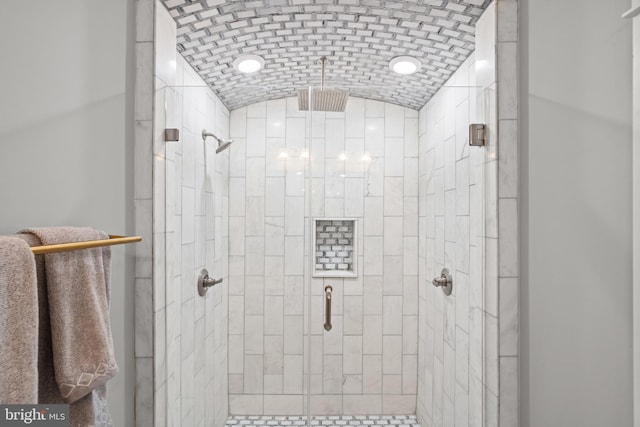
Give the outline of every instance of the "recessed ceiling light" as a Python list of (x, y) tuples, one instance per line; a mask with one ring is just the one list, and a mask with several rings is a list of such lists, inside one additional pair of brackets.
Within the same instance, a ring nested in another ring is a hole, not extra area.
[(263, 68), (264, 64), (264, 60), (262, 57), (255, 55), (243, 55), (235, 59), (233, 63), (234, 68), (238, 70), (239, 72), (247, 74), (256, 72)]
[(412, 74), (418, 71), (421, 67), (421, 62), (416, 58), (409, 56), (400, 56), (392, 59), (389, 64), (391, 70), (399, 74), (407, 75)]

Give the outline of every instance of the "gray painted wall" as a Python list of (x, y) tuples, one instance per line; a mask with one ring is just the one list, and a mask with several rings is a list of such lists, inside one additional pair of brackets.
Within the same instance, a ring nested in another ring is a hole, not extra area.
[(619, 17), (630, 5), (629, 0), (530, 0), (522, 2), (521, 23), (523, 46), (521, 76), (529, 85), (522, 90), (523, 146), (521, 162), (524, 199), (521, 206), (523, 247), (522, 338), (522, 425), (534, 427), (632, 426), (631, 183), (631, 24)]
[[(0, 50), (2, 54), (0, 76), (0, 233), (12, 233), (26, 226), (90, 225), (115, 234), (132, 231), (133, 162), (132, 158), (133, 77), (134, 1), (130, 0), (105, 1), (91, 0), (68, 0), (62, 1), (34, 0), (27, 2), (4, 2), (0, 19)], [(112, 274), (112, 325), (120, 374), (109, 383), (109, 400), (115, 426), (134, 425), (133, 302), (133, 247), (115, 247), (113, 251)]]

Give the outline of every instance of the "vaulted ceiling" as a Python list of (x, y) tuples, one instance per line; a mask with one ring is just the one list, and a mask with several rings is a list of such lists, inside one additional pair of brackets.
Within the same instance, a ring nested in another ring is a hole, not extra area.
[[(346, 88), (351, 95), (394, 103), (416, 109), (422, 107), (474, 50), (475, 23), (491, 0), (423, 0), (401, 1), (365, 0), (162, 0), (178, 25), (177, 49), (231, 110), (256, 102), (290, 96), (309, 85), (320, 85), (321, 74), (319, 59), (324, 56), (328, 57), (326, 86)], [(399, 75), (389, 69), (389, 60), (400, 55), (414, 56), (422, 62), (422, 68), (414, 75)], [(260, 72), (246, 75), (234, 69), (232, 62), (243, 53), (261, 55), (266, 64)]]

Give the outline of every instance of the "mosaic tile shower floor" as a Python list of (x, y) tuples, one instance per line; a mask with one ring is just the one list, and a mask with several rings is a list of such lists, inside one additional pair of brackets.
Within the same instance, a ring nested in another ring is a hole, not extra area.
[[(348, 416), (310, 416), (310, 426), (342, 426), (346, 427), (355, 426), (384, 426), (407, 427), (421, 427), (415, 415), (358, 416), (350, 415)], [(298, 427), (306, 425), (306, 417), (302, 416), (230, 416), (226, 423), (226, 427)]]

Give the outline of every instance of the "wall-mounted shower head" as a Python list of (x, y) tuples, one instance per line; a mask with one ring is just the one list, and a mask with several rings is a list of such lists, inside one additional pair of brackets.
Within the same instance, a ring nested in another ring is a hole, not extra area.
[(211, 137), (215, 139), (218, 143), (216, 150), (216, 153), (219, 153), (223, 151), (231, 145), (232, 141), (233, 140), (228, 140), (226, 141), (218, 137), (214, 134), (203, 129), (202, 132), (202, 137), (205, 142), (207, 137)]
[(216, 149), (216, 153), (219, 153), (223, 151), (231, 145), (232, 141), (230, 140), (226, 141), (219, 141), (218, 147)]

